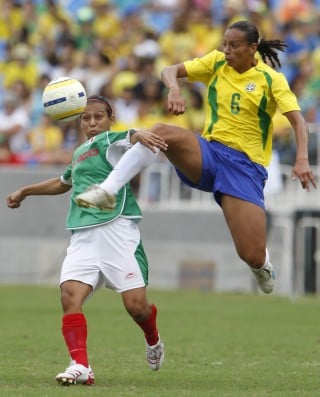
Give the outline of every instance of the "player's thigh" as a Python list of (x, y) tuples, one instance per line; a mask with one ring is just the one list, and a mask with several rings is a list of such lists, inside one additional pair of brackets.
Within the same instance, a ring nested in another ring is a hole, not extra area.
[(74, 232), (71, 237), (69, 246), (67, 250), (67, 254), (63, 262), (60, 274), (60, 285), (68, 281), (77, 281), (90, 286), (94, 289), (96, 289), (100, 282), (100, 276), (99, 259), (97, 243), (97, 236), (99, 235), (99, 231), (97, 227), (82, 229)]
[(266, 215), (264, 209), (255, 204), (227, 195), (223, 195), (221, 202), (222, 209), (238, 253), (241, 258), (248, 262), (260, 262), (264, 260), (266, 245)]
[(106, 281), (106, 286), (121, 293), (131, 289), (144, 287), (148, 281), (148, 262), (142, 245), (139, 228), (133, 220), (119, 217), (115, 220), (107, 224), (100, 227), (99, 239), (99, 251), (100, 269)]
[(200, 144), (195, 134), (189, 130), (174, 125), (158, 123), (152, 128), (153, 132), (161, 136), (166, 142), (168, 144), (168, 148), (165, 154), (169, 161), (176, 167), (189, 179), (194, 183), (198, 183), (200, 179), (202, 171), (202, 158)]

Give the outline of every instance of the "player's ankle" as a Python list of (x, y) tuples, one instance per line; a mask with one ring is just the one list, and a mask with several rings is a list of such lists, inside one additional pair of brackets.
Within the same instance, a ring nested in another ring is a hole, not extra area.
[(99, 187), (104, 190), (107, 194), (111, 195), (115, 195), (119, 192), (115, 191), (117, 190), (111, 187), (113, 186), (110, 186), (110, 183), (102, 182), (103, 183), (99, 184)]

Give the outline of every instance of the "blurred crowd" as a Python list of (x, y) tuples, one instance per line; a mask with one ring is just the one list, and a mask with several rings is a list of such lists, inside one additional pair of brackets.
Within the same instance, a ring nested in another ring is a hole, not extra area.
[[(178, 124), (200, 134), (203, 123), (203, 89), (202, 85), (185, 82), (183, 87), (189, 105), (186, 114), (178, 117), (168, 114), (166, 106), (167, 91), (160, 79), (160, 70), (166, 65), (181, 62), (190, 58), (201, 56), (213, 49), (220, 49), (223, 33), (228, 25), (240, 19), (251, 19), (258, 27), (261, 37), (268, 39), (282, 39), (289, 45), (286, 53), (281, 54), (282, 71), (286, 76), (292, 89), (296, 94), (311, 131), (310, 140), (311, 163), (317, 162), (317, 139), (320, 117), (320, 1), (242, 0), (15, 0), (0, 0), (0, 164), (10, 164), (27, 166), (68, 164), (74, 149), (82, 140), (78, 128), (78, 121), (57, 124), (44, 114), (42, 103), (42, 92), (48, 81), (64, 76), (76, 78), (84, 84), (88, 95), (98, 94), (107, 96), (112, 101), (117, 121), (112, 130), (122, 131), (132, 127), (148, 127), (158, 121)], [(274, 122), (275, 128), (274, 146), (282, 163), (292, 164), (294, 156), (293, 136), (290, 126), (282, 115), (276, 114)]]

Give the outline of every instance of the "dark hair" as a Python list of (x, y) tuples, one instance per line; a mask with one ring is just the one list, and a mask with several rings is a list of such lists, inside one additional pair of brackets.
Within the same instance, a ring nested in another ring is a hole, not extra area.
[(110, 101), (105, 97), (101, 95), (93, 95), (87, 98), (88, 103), (90, 101), (94, 101), (102, 103), (106, 106), (107, 113), (110, 118), (113, 114), (113, 110)]
[(264, 62), (266, 62), (267, 57), (270, 61), (272, 66), (275, 67), (276, 65), (281, 66), (277, 51), (285, 51), (287, 44), (280, 40), (265, 40), (259, 37), (258, 31), (255, 25), (248, 21), (238, 21), (229, 26), (228, 29), (237, 29), (246, 32), (246, 39), (249, 44), (257, 43), (257, 50), (260, 54)]

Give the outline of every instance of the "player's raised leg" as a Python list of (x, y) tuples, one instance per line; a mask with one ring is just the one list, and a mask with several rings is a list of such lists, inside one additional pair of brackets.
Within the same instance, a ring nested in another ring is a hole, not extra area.
[[(107, 178), (99, 185), (90, 188), (89, 190), (78, 195), (76, 200), (79, 206), (90, 207), (97, 207), (106, 210), (113, 210), (115, 202), (115, 196), (121, 188), (146, 167), (156, 159), (158, 152), (157, 150), (153, 151), (142, 144), (138, 142), (124, 154)], [(190, 131), (183, 128), (168, 124), (156, 123), (149, 131), (162, 138), (167, 143), (167, 148), (164, 153), (172, 164), (178, 168), (193, 182), (198, 182), (200, 178), (202, 162), (200, 145), (195, 135)]]

